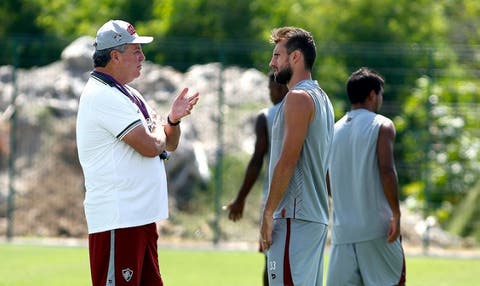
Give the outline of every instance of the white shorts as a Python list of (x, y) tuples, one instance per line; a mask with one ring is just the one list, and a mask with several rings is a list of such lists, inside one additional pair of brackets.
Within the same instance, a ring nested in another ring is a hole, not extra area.
[(343, 244), (332, 244), (328, 268), (327, 281), (327, 286), (345, 286), (349, 285), (362, 286), (372, 286), (377, 285), (381, 286), (402, 285), (405, 283), (406, 272), (405, 263), (405, 258), (400, 238), (392, 243), (388, 243), (385, 238), (379, 238), (373, 240), (355, 243)]
[(327, 233), (327, 225), (320, 223), (287, 218), (285, 219), (275, 219), (273, 228), (272, 237), (273, 242), (267, 252), (267, 263), (269, 279), (269, 285), (273, 286), (277, 285), (282, 286), (321, 286), (323, 283), (323, 263), (324, 249)]

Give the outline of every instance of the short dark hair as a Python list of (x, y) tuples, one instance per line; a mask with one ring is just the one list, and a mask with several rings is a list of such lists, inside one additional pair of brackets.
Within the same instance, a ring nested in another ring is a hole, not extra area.
[(352, 73), (348, 79), (346, 87), (347, 94), (351, 104), (363, 103), (369, 95), (372, 90), (377, 94), (383, 89), (384, 84), (384, 80), (379, 73), (367, 67), (363, 67)]
[(124, 52), (126, 48), (126, 44), (122, 44), (122, 45), (117, 46), (101, 50), (95, 50), (93, 57), (94, 67), (104, 67), (108, 64), (111, 59), (111, 51), (116, 50), (122, 53)]
[(300, 50), (304, 57), (304, 62), (306, 69), (311, 71), (316, 58), (316, 48), (315, 43), (313, 37), (311, 33), (301, 28), (293, 27), (281, 27), (283, 28), (274, 29), (271, 34), (271, 42), (276, 44), (281, 41), (285, 39), (287, 40), (286, 45), (287, 53), (289, 54), (296, 50)]

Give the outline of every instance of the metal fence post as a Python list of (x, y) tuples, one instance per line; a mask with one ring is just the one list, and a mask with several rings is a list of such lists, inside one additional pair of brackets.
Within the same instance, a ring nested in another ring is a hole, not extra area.
[[(427, 135), (425, 147), (425, 161), (424, 180), (425, 184), (424, 193), (424, 207), (423, 214), (424, 218), (425, 228), (422, 239), (423, 254), (428, 255), (430, 243), (430, 230), (431, 226), (429, 216), (430, 218), (430, 199), (431, 187), (430, 178), (431, 174), (430, 167), (430, 160), (431, 142), (432, 140), (430, 132), (430, 126), (426, 129)], [(427, 109), (427, 123), (431, 122), (431, 118), (432, 104), (431, 100), (432, 92), (432, 88), (434, 76), (433, 65), (433, 52), (430, 48), (427, 50), (428, 54), (428, 69), (427, 74), (429, 78), (428, 80), (427, 95), (426, 105)]]
[(217, 140), (218, 144), (217, 148), (216, 169), (215, 186), (214, 213), (214, 220), (213, 224), (214, 232), (213, 240), (214, 246), (218, 244), (221, 235), (220, 222), (221, 209), (220, 202), (223, 186), (223, 174), (224, 140), (224, 101), (223, 78), (224, 59), (224, 55), (222, 49), (220, 49), (220, 61), (218, 93), (218, 111), (217, 134)]
[(7, 241), (12, 241), (14, 234), (14, 222), (15, 200), (15, 189), (14, 185), (16, 169), (15, 171), (16, 147), (17, 111), (16, 103), (17, 93), (17, 68), (19, 65), (19, 58), (18, 54), (20, 46), (15, 40), (13, 47), (14, 51), (14, 60), (12, 72), (12, 82), (13, 88), (10, 106), (13, 110), (12, 114), (10, 118), (10, 139), (9, 146), (8, 169), (8, 187), (7, 210), (6, 217), (7, 215), (7, 228), (6, 235)]

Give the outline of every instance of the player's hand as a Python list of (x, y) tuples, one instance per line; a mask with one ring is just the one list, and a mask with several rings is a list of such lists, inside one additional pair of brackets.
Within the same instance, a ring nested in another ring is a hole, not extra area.
[(188, 88), (184, 88), (180, 94), (175, 98), (172, 104), (169, 115), (169, 119), (173, 122), (177, 122), (182, 118), (190, 114), (193, 108), (199, 100), (199, 93), (197, 92), (191, 96), (187, 96), (188, 92)]
[(260, 230), (261, 248), (264, 251), (268, 250), (273, 242), (272, 240), (273, 222), (273, 216), (268, 214), (264, 213), (262, 217), (262, 221)]
[(228, 218), (234, 222), (241, 219), (243, 215), (244, 206), (245, 202), (240, 202), (235, 200), (235, 201), (229, 204), (226, 208), (229, 211)]
[(390, 243), (394, 242), (398, 237), (400, 234), (400, 218), (398, 217), (391, 217), (390, 221), (389, 230), (387, 234), (387, 242)]

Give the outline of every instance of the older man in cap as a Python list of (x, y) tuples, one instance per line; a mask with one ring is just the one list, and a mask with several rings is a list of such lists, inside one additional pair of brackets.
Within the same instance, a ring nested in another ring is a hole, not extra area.
[(180, 120), (189, 114), (199, 98), (198, 92), (187, 97), (188, 89), (184, 89), (173, 101), (165, 123), (159, 121), (156, 114), (138, 91), (127, 85), (139, 76), (145, 59), (141, 45), (152, 42), (153, 38), (139, 36), (132, 25), (122, 20), (110, 20), (98, 30), (95, 43), (95, 51), (93, 56), (94, 68), (80, 98), (77, 120), (77, 142), (79, 159), (84, 173), (86, 190), (84, 206), (88, 228), (90, 263), (92, 282), (94, 286), (117, 285), (163, 285), (158, 263), (157, 246), (158, 235), (155, 222), (168, 217), (168, 206), (167, 185), (164, 162), (166, 152), (175, 150), (180, 140)]

